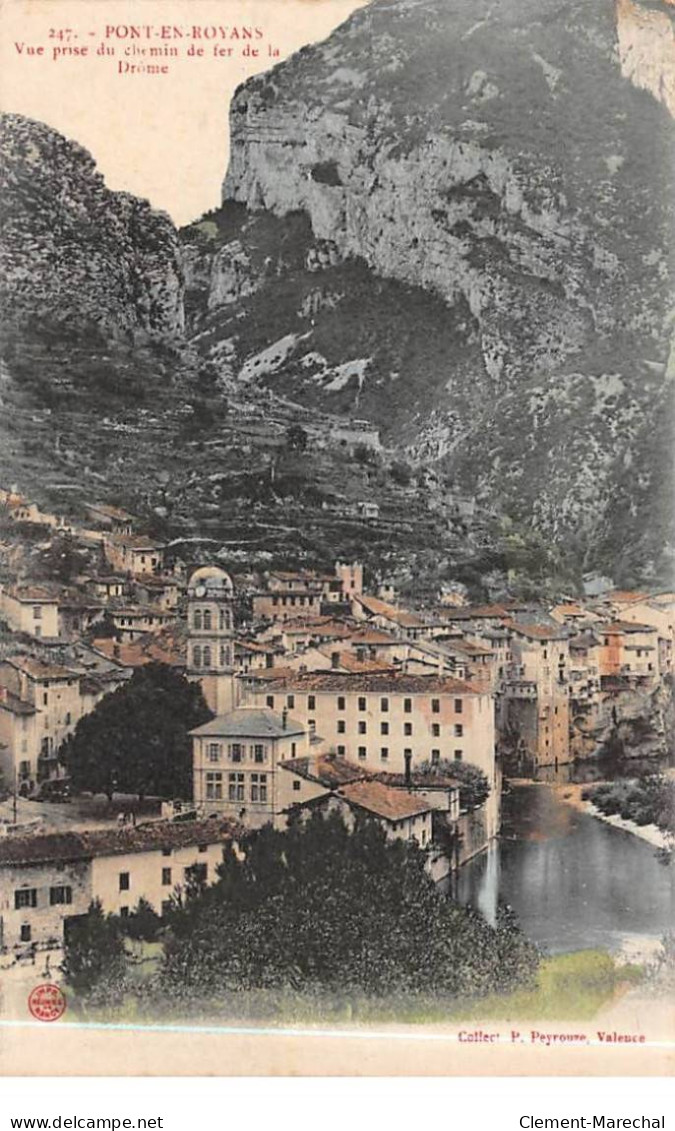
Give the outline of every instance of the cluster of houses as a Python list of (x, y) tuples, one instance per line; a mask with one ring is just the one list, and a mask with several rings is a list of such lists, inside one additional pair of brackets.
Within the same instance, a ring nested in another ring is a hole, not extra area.
[[(170, 562), (165, 548), (143, 534), (133, 516), (114, 506), (92, 503), (77, 520), (47, 513), (14, 491), (0, 491), (0, 518), (45, 527), (47, 537), (66, 532), (83, 552), (83, 571), (65, 585), (26, 578), (0, 583), (0, 773), (6, 789), (30, 801), (64, 773), (57, 754), (64, 739), (101, 699), (143, 665), (156, 660), (171, 665), (200, 684), (213, 718), (193, 732), (193, 795), (176, 820), (175, 799), (164, 799), (163, 816), (134, 827), (57, 830), (38, 817), (29, 827), (8, 819), (0, 823), (0, 952), (60, 942), (65, 925), (98, 897), (106, 910), (128, 916), (143, 897), (161, 914), (172, 892), (191, 875), (210, 883), (224, 845), (269, 822), (280, 829), (315, 812), (340, 812), (348, 824), (365, 815), (379, 823), (388, 837), (416, 842), (427, 854), (431, 874), (439, 878), (482, 850), (499, 831), (502, 763), (530, 774), (596, 755), (613, 730), (632, 720), (658, 717), (660, 696), (673, 668), (675, 593), (605, 592), (552, 606), (516, 603), (470, 605), (459, 596), (443, 594), (423, 609), (403, 606), (391, 586), (367, 593), (361, 564), (338, 562), (333, 570), (269, 570), (265, 575), (232, 577), (216, 564), (192, 569)], [(471, 802), (466, 767), (481, 771), (487, 795)]]

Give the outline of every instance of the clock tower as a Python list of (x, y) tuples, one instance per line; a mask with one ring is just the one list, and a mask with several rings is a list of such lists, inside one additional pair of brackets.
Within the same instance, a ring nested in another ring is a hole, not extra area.
[(230, 576), (219, 567), (209, 566), (197, 569), (190, 578), (188, 585), (188, 646), (187, 675), (190, 680), (199, 681), (209, 708), (218, 716), (233, 710), (236, 705), (236, 690), (234, 674), (234, 629), (233, 614), (234, 588)]

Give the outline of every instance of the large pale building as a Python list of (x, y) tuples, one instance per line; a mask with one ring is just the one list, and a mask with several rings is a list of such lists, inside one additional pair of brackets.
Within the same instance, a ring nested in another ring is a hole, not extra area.
[(331, 671), (287, 674), (282, 679), (257, 681), (253, 672), (244, 682), (247, 701), (278, 713), (286, 710), (315, 736), (321, 736), (325, 749), (369, 771), (404, 774), (408, 763), (414, 771), (422, 762), (437, 763), (443, 760), (472, 763), (486, 774), (491, 790), (488, 808), (489, 835), (496, 833), (499, 810), (498, 772), (495, 754), (494, 698), (485, 684), (474, 685), (447, 676), (398, 673), (367, 674)]
[(193, 741), (193, 795), (198, 811), (207, 815), (216, 814), (236, 819), (248, 827), (259, 827), (274, 820), (281, 807), (278, 778), (280, 763), (309, 755), (309, 729), (286, 712), (276, 713), (265, 707), (248, 706), (240, 708), (217, 717), (191, 732)]
[(215, 715), (221, 715), (232, 710), (236, 704), (236, 686), (234, 672), (234, 588), (230, 576), (217, 565), (198, 568), (191, 576), (188, 585), (188, 623), (187, 674), (189, 679), (199, 681), (208, 705)]

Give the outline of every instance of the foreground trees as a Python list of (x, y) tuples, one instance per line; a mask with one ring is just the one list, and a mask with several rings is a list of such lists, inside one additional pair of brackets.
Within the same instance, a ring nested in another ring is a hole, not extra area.
[(151, 663), (135, 671), (128, 682), (101, 700), (90, 714), (83, 717), (61, 747), (59, 756), (71, 778), (74, 789), (105, 793), (111, 798), (115, 791), (157, 796), (189, 798), (192, 794), (192, 757), (189, 731), (212, 718), (200, 688), (167, 665)]
[[(234, 1010), (238, 1015), (275, 1016), (281, 1009), (299, 1017), (351, 1006), (369, 1011), (432, 1007), (532, 984), (539, 964), (538, 949), (522, 935), (511, 912), (503, 908), (495, 928), (477, 913), (451, 902), (425, 872), (425, 852), (403, 841), (388, 842), (379, 824), (365, 817), (350, 833), (338, 815), (314, 815), (305, 825), (299, 822), (283, 833), (266, 826), (244, 845), (245, 853), (226, 850), (217, 883), (208, 888), (192, 881), (173, 895), (173, 907), (160, 923), (144, 900), (127, 920), (103, 915), (99, 905), (92, 906), (66, 945), (65, 977), (85, 1006), (130, 1006), (131, 996), (149, 1016), (196, 1013), (203, 1017)], [(158, 972), (140, 981), (121, 968), (122, 939), (155, 939), (158, 927), (164, 953)]]
[(337, 815), (326, 818), (316, 815), (305, 825), (297, 824), (282, 834), (266, 826), (253, 840), (243, 861), (232, 850), (226, 853), (218, 884), (188, 898), (170, 917), (164, 962), (156, 989), (161, 998), (187, 1003), (203, 997), (213, 1002), (228, 992), (261, 989), (289, 989), (323, 995), (393, 997), (414, 994), (469, 996), (509, 989), (528, 981), (538, 967), (538, 950), (525, 939), (506, 909), (494, 929), (479, 915), (455, 904), (441, 893), (425, 871), (425, 853), (403, 841), (389, 842), (376, 822), (365, 819), (350, 833)]

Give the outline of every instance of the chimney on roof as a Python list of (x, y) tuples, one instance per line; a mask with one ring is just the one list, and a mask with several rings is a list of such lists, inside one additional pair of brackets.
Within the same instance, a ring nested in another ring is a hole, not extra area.
[(340, 664), (340, 656), (339, 652), (331, 652), (331, 668), (335, 669), (339, 668)]
[(288, 719), (288, 711), (285, 706), (282, 712), (282, 726), (285, 731), (287, 729)]
[(412, 781), (411, 769), (412, 757), (411, 751), (405, 751), (404, 756), (405, 767), (404, 776), (404, 780), (406, 788), (410, 788)]

